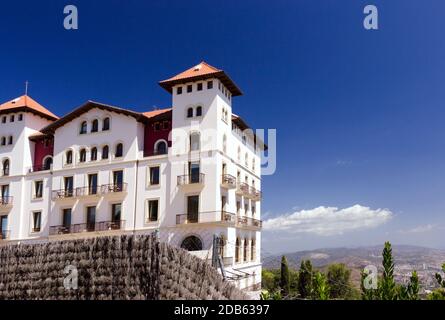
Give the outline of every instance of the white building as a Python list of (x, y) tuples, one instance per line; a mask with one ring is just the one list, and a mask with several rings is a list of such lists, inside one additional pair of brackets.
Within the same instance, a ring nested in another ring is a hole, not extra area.
[(60, 119), (27, 95), (0, 105), (0, 158), (1, 162), (0, 243), (45, 241), (127, 233), (132, 234), (158, 232), (160, 240), (185, 248), (205, 259), (211, 259), (214, 234), (223, 239), (220, 251), (227, 276), (242, 288), (257, 290), (261, 282), (260, 246), (261, 238), (260, 202), (261, 198), (261, 152), (266, 146), (253, 133), (242, 119), (232, 113), (232, 98), (242, 93), (225, 72), (204, 62), (159, 84), (172, 94), (172, 108), (142, 113), (89, 101)]

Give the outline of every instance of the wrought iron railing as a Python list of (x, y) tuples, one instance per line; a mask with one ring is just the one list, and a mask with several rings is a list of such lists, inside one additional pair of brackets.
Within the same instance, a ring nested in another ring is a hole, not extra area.
[(231, 224), (235, 222), (235, 214), (224, 211), (210, 211), (206, 212), (179, 214), (176, 217), (176, 225), (187, 224), (201, 223), (222, 222)]
[(105, 231), (120, 230), (124, 228), (125, 224), (125, 220), (116, 220), (114, 221), (90, 222), (78, 224), (51, 226), (49, 230), (49, 235), (61, 235), (66, 234), (88, 232), (101, 231)]
[(257, 200), (261, 200), (262, 198), (262, 192), (258, 190), (254, 187), (250, 187), (250, 194), (252, 199)]
[(251, 227), (257, 228), (261, 228), (262, 226), (262, 221), (257, 219), (252, 218), (243, 216), (237, 216), (237, 220), (236, 222), (238, 226)]
[(201, 173), (197, 174), (185, 175), (182, 175), (177, 177), (177, 184), (180, 185), (199, 184), (203, 184), (204, 182), (205, 174)]
[(9, 206), (13, 204), (13, 197), (11, 196), (3, 196), (5, 197), (0, 197), (0, 205), (3, 206)]
[(52, 193), (52, 199), (54, 200), (59, 199), (72, 198), (76, 196), (76, 190), (74, 189), (61, 189), (57, 190), (53, 190)]
[(222, 177), (222, 182), (221, 182), (223, 186), (231, 187), (234, 188), (237, 186), (236, 181), (236, 177), (233, 176), (229, 174), (223, 174)]
[(127, 183), (119, 183), (117, 184), (111, 184), (101, 185), (100, 190), (102, 194), (116, 193), (125, 192), (127, 191)]
[(94, 195), (98, 195), (100, 192), (100, 187), (98, 186), (89, 186), (87, 187), (80, 187), (76, 188), (75, 192), (76, 196), (83, 196)]
[(52, 165), (51, 165), (39, 164), (41, 165), (36, 165), (29, 168), (29, 173), (37, 172), (42, 171), (50, 170), (52, 169)]
[(248, 184), (246, 183), (238, 183), (236, 192), (239, 194), (242, 194), (247, 196), (250, 195), (250, 188)]
[(0, 230), (0, 240), (8, 240), (10, 237), (10, 231), (8, 230)]

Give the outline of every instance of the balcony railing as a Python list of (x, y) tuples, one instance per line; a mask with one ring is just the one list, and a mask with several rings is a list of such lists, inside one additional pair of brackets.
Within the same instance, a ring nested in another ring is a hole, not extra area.
[(120, 183), (116, 184), (111, 184), (101, 185), (100, 190), (101, 193), (104, 194), (117, 193), (126, 192), (127, 190), (127, 183)]
[(95, 187), (90, 186), (88, 187), (80, 187), (76, 188), (76, 193), (75, 191), (76, 196), (84, 196), (95, 195), (99, 195), (100, 193), (100, 187), (98, 186), (93, 186)]
[(107, 231), (120, 230), (124, 228), (125, 224), (125, 220), (117, 220), (115, 221), (107, 221), (86, 223), (67, 225), (51, 226), (49, 230), (49, 235), (58, 235), (88, 232), (103, 231)]
[(37, 172), (42, 171), (51, 170), (52, 168), (52, 166), (51, 165), (47, 165), (41, 164), (42, 165), (37, 165), (33, 166), (30, 168), (29, 169), (29, 173)]
[(208, 211), (210, 212), (190, 213), (184, 214), (180, 214), (176, 216), (176, 224), (179, 225), (187, 224), (204, 223), (221, 222), (229, 224), (235, 224), (235, 214), (224, 211)]
[(145, 157), (157, 156), (162, 155), (166, 155), (168, 154), (168, 150), (151, 150), (149, 151), (145, 151), (144, 154)]
[(262, 199), (262, 192), (253, 187), (250, 187), (250, 195), (253, 200), (257, 200), (257, 201)]
[(236, 192), (237, 194), (241, 194), (247, 196), (251, 195), (250, 194), (250, 188), (248, 184), (246, 183), (238, 183)]
[(8, 240), (10, 237), (10, 231), (8, 230), (0, 230), (0, 240)]
[(76, 190), (74, 189), (58, 189), (60, 190), (56, 190), (52, 191), (52, 198), (53, 200), (60, 199), (72, 198), (76, 196)]
[(236, 177), (233, 176), (229, 174), (223, 174), (221, 183), (223, 187), (232, 188), (236, 188), (237, 184), (236, 183)]
[(237, 216), (237, 220), (236, 223), (238, 226), (247, 227), (261, 228), (262, 226), (262, 221), (257, 219), (251, 218), (249, 217)]
[(203, 184), (204, 182), (205, 174), (201, 173), (197, 174), (185, 175), (182, 175), (177, 177), (177, 184), (180, 185), (200, 184)]
[(4, 197), (0, 197), (0, 206), (11, 206), (13, 203), (13, 197), (11, 196), (6, 196)]

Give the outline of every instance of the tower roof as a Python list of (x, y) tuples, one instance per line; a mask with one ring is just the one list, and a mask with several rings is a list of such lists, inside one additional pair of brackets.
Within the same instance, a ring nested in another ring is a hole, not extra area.
[(241, 91), (238, 87), (223, 70), (218, 69), (202, 61), (201, 63), (170, 78), (159, 82), (160, 86), (167, 90), (168, 92), (172, 93), (172, 87), (176, 85), (184, 83), (212, 78), (217, 78), (226, 86), (233, 96), (237, 96), (242, 95)]
[(57, 120), (58, 117), (40, 104), (30, 97), (26, 95), (22, 96), (4, 103), (0, 105), (0, 114), (5, 114), (3, 113), (26, 111), (34, 113), (50, 120)]

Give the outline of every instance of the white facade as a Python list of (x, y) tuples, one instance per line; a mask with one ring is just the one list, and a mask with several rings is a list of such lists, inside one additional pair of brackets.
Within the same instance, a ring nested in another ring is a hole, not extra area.
[[(255, 146), (253, 135), (243, 132), (237, 117), (232, 115), (232, 94), (220, 77), (209, 75), (198, 79), (193, 78), (172, 85), (172, 110), (166, 113), (171, 124), (170, 143), (166, 154), (147, 152), (147, 140), (153, 132), (147, 127), (157, 122), (156, 117), (91, 102), (55, 122), (25, 110), (20, 121), (0, 123), (0, 138), (13, 136), (12, 145), (0, 146), (0, 159), (9, 161), (9, 170), (0, 177), (3, 200), (0, 205), (1, 231), (0, 243), (45, 241), (127, 233), (148, 233), (156, 231), (162, 241), (189, 249), (195, 255), (211, 260), (214, 234), (224, 241), (220, 251), (226, 275), (241, 288), (257, 291), (261, 282), (261, 264), (260, 259), (261, 227), (260, 214), (261, 188), (260, 147)], [(37, 139), (50, 139), (53, 144), (53, 152), (45, 158), (52, 157), (52, 167), (36, 167)], [(17, 113), (0, 108), (0, 119)], [(103, 130), (104, 119), (109, 120), (109, 130)], [(87, 122), (86, 133), (80, 134), (83, 122)], [(108, 146), (108, 157), (103, 160), (104, 146)], [(122, 156), (116, 156), (119, 143), (122, 147)], [(97, 132), (91, 132), (96, 119), (98, 125)], [(183, 87), (182, 92), (178, 95), (178, 87)]]

